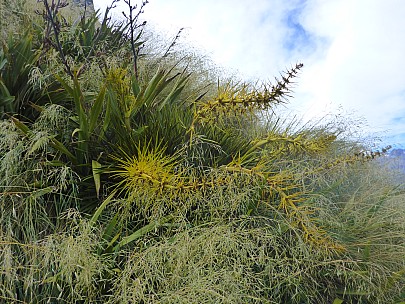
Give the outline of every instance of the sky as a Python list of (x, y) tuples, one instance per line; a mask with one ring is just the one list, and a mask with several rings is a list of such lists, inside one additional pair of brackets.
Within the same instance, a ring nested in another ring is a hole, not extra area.
[[(166, 34), (170, 37), (174, 37), (180, 28), (185, 28), (182, 37), (211, 57), (216, 64), (237, 73), (239, 77), (249, 80), (270, 80), (298, 62), (302, 62), (304, 66), (294, 89), (294, 96), (287, 107), (306, 120), (332, 113), (353, 117), (354, 121), (361, 121), (363, 132), (384, 138), (382, 143), (391, 144), (395, 147), (405, 148), (405, 0), (186, 0), (149, 0), (142, 18), (158, 30)], [(106, 0), (94, 0), (94, 8), (103, 10), (112, 1)], [(119, 6), (116, 10), (117, 14), (124, 9)], [(131, 0), (135, 4), (141, 1)]]

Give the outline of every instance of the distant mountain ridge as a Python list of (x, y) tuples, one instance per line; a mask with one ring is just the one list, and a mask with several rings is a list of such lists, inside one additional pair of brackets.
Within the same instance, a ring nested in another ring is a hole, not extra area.
[[(396, 170), (405, 174), (405, 149), (397, 148), (395, 148), (388, 152), (388, 158), (384, 160), (390, 162), (390, 167), (395, 170)], [(401, 180), (403, 177), (402, 175)]]
[(389, 154), (391, 156), (396, 157), (400, 157), (405, 158), (405, 149), (398, 148), (394, 148), (396, 149), (391, 150)]
[(84, 7), (85, 6), (86, 6), (92, 9), (93, 11), (94, 9), (94, 5), (93, 0), (72, 0), (75, 5)]
[(67, 1), (73, 4), (73, 5), (82, 9), (83, 9), (85, 6), (87, 10), (95, 12), (94, 11), (94, 5), (93, 0), (69, 0)]

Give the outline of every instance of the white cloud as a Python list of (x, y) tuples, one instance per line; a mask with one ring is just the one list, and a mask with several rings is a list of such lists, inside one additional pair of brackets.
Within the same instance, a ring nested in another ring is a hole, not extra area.
[[(209, 0), (201, 1), (179, 0), (151, 0), (145, 8), (144, 18), (164, 31), (174, 35), (180, 27), (184, 27), (189, 40), (206, 50), (220, 65), (237, 69), (246, 77), (270, 79), (292, 64), (302, 61), (305, 65), (297, 86), (295, 97), (291, 102), (291, 106), (302, 111), (307, 118), (325, 110), (341, 106), (348, 111), (355, 112), (367, 119), (371, 128), (376, 130), (391, 129), (392, 135), (405, 132), (405, 101), (405, 39), (405, 2), (401, 0), (261, 0), (252, 1), (234, 0)], [(106, 0), (94, 0), (97, 9)]]
[[(327, 35), (332, 40), (325, 57), (316, 64), (321, 71), (317, 80), (307, 87), (316, 95), (315, 87), (317, 82), (322, 83), (322, 78), (325, 77), (326, 92), (323, 93), (330, 98), (333, 103), (342, 104), (345, 108), (355, 110), (369, 120), (370, 126), (378, 129), (387, 128), (392, 129), (392, 133), (403, 132), (405, 128), (404, 122), (392, 121), (396, 116), (405, 116), (405, 97), (403, 93), (405, 88), (405, 63), (402, 59), (405, 49), (404, 31), (405, 27), (405, 3), (401, 1), (380, 1), (346, 1), (326, 2), (330, 5), (315, 4), (320, 8), (308, 10), (305, 20), (313, 32), (319, 35)], [(331, 12), (337, 10), (337, 15), (343, 14), (340, 20), (341, 25), (337, 27), (337, 19), (313, 18), (322, 15), (327, 11)], [(347, 10), (347, 14), (342, 13), (342, 9)]]

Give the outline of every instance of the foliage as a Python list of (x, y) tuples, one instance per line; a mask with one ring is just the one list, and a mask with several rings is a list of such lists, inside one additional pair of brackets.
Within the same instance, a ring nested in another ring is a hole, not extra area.
[(32, 25), (12, 38), (3, 39), (0, 54), (0, 273), (0, 300), (15, 303), (212, 303), (393, 303), (404, 300), (405, 262), (404, 191), (390, 179), (390, 171), (373, 158), (384, 158), (386, 150), (366, 152), (367, 146), (348, 137), (351, 131), (339, 120), (304, 124), (276, 115), (276, 106), (287, 103), (302, 64), (295, 65), (273, 83), (253, 84), (211, 75), (200, 59), (173, 49), (181, 32), (167, 47), (147, 42), (145, 28), (139, 17), (148, 1), (141, 2), (139, 10), (127, 0), (131, 13), (123, 23), (112, 23), (109, 18), (110, 7), (99, 24), (97, 15), (87, 12), (74, 22), (63, 16), (62, 3), (44, 0), (45, 9), (36, 17), (20, 8)]

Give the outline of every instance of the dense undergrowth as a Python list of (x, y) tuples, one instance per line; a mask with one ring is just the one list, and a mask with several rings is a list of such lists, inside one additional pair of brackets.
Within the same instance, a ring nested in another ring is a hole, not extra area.
[(61, 14), (62, 1), (45, 1), (36, 5), (39, 12), (34, 13), (31, 2), (2, 0), (2, 47), (0, 54), (0, 237), (0, 301), (6, 303), (397, 303), (405, 300), (405, 194), (402, 187), (392, 182), (390, 170), (384, 169), (384, 163), (371, 161), (384, 152), (363, 153), (369, 148), (353, 138), (351, 129), (340, 120), (332, 120), (304, 125), (277, 115), (277, 106), (288, 103), (294, 81), (302, 68), (301, 64), (294, 65), (272, 83), (254, 84), (219, 76), (216, 69), (196, 55), (153, 38), (139, 19), (145, 3), (140, 3), (124, 23), (114, 23), (106, 16), (99, 21), (94, 13), (78, 19)]

